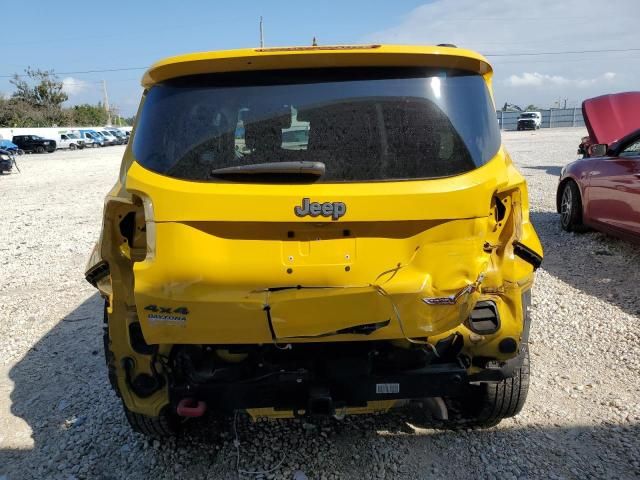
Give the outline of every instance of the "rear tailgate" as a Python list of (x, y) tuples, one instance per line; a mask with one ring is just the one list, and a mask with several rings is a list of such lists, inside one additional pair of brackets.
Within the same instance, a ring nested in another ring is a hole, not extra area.
[[(136, 306), (146, 340), (150, 343), (260, 343), (274, 340), (311, 341), (320, 337), (339, 340), (423, 337), (447, 331), (465, 319), (478, 294), (471, 290), (454, 305), (427, 305), (422, 299), (451, 296), (476, 282), (487, 268), (489, 254), (483, 249), (491, 223), (491, 201), (499, 185), (507, 183), (501, 151), (495, 160), (469, 173), (453, 177), (423, 181), (295, 185), (279, 185), (191, 182), (155, 174), (134, 162), (128, 173), (126, 189), (144, 199), (150, 255), (134, 265)], [(314, 202), (343, 202), (347, 208), (342, 218), (295, 216), (294, 209), (305, 197)]]

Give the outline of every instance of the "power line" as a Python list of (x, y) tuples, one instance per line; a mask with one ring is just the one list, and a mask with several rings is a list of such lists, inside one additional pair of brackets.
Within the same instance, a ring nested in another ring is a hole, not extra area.
[[(79, 78), (77, 82), (64, 81), (66, 80), (64, 78), (62, 81), (64, 85), (85, 86), (90, 87), (88, 86), (101, 85), (103, 80), (80, 80)], [(141, 79), (138, 77), (133, 78), (129, 77), (130, 78), (114, 79), (109, 80), (110, 83), (129, 82), (137, 82)]]
[[(493, 65), (498, 67), (509, 64), (526, 64), (524, 65), (543, 64), (568, 63), (576, 63), (591, 62), (594, 60), (588, 57), (568, 58), (560, 58), (557, 57), (549, 59), (537, 59), (507, 60), (497, 59), (493, 60)], [(622, 57), (614, 57), (618, 59), (624, 58), (627, 63), (630, 61), (634, 61), (638, 59), (637, 55), (640, 54), (640, 52), (632, 52)], [(507, 57), (501, 57), (506, 59)]]
[[(122, 67), (124, 68), (101, 69), (80, 71), (58, 72), (53, 71), (55, 75), (60, 75), (83, 74), (99, 73), (112, 72), (128, 71), (139, 70), (145, 70), (150, 67)], [(11, 78), (15, 75), (0, 75), (0, 78)]]
[(532, 52), (510, 53), (506, 53), (486, 54), (483, 56), (490, 57), (520, 56), (532, 56), (553, 55), (574, 54), (597, 53), (625, 52), (640, 51), (640, 48), (629, 48), (627, 49), (608, 49), (590, 50), (570, 51), (548, 52)]
[[(578, 54), (608, 53), (623, 52), (636, 52), (640, 51), (640, 48), (627, 48), (625, 49), (610, 49), (588, 50), (565, 51), (547, 52), (529, 52), (507, 53), (493, 53), (485, 54), (486, 57), (506, 57), (529, 56), (559, 55)], [(145, 70), (150, 67), (123, 67), (121, 68), (100, 69), (79, 71), (54, 72), (55, 75), (73, 75), (99, 73), (116, 72), (126, 71)], [(0, 78), (11, 78), (15, 75), (0, 75)]]

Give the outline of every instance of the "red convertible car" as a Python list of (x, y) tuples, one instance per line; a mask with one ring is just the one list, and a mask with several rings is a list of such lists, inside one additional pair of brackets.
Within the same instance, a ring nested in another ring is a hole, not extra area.
[(628, 92), (597, 97), (583, 102), (582, 109), (589, 136), (583, 138), (578, 150), (584, 157), (570, 163), (563, 168), (560, 176), (556, 200), (562, 228), (568, 231), (581, 231), (589, 227), (632, 240), (640, 242), (640, 92)]

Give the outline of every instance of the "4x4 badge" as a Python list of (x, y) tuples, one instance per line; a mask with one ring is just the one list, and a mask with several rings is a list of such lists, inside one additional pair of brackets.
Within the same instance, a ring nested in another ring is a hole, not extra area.
[(344, 202), (327, 202), (323, 203), (315, 202), (310, 202), (310, 198), (302, 198), (302, 206), (294, 206), (294, 214), (299, 217), (303, 217), (308, 215), (312, 217), (316, 217), (320, 215), (324, 217), (330, 217), (334, 220), (337, 220), (345, 214), (347, 208)]

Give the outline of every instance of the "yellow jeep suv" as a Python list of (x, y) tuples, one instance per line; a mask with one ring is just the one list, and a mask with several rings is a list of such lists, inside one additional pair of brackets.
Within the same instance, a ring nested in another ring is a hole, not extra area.
[(535, 270), (542, 260), (542, 248), (529, 219), (526, 184), (501, 144), (491, 89), (492, 68), (480, 54), (454, 47), (364, 45), (269, 48), (197, 53), (166, 59), (155, 64), (143, 75), (143, 98), (116, 185), (106, 197), (102, 233), (85, 274), (105, 300), (105, 353), (111, 382), (134, 429), (152, 436), (173, 435), (183, 419), (243, 409), (254, 417), (333, 415), (379, 411), (410, 404), (442, 426), (490, 426), (521, 411), (527, 393), (529, 370), (527, 347), (530, 295)]

